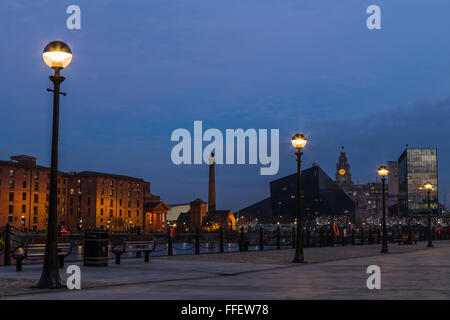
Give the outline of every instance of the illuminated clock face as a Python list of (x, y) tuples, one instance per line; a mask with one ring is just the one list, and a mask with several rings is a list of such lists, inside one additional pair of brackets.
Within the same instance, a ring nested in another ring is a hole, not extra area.
[(345, 175), (346, 172), (345, 169), (340, 169), (339, 172), (340, 175)]

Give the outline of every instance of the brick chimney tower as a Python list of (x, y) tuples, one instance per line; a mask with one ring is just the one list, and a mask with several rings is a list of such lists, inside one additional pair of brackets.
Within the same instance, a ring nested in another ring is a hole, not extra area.
[(214, 153), (211, 153), (211, 157), (209, 159), (209, 183), (208, 204), (208, 213), (210, 213), (214, 211), (216, 211), (216, 207), (215, 186), (215, 164)]

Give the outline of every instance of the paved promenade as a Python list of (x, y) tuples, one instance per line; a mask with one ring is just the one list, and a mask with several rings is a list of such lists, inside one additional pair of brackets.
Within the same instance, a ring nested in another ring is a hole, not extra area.
[[(294, 253), (292, 249), (256, 252), (213, 254), (152, 258), (149, 264), (144, 264), (142, 259), (125, 259), (121, 265), (115, 265), (110, 260), (110, 265), (104, 268), (82, 267), (82, 290), (69, 290), (65, 289), (54, 291), (30, 289), (30, 285), (35, 284), (39, 278), (41, 265), (26, 265), (23, 272), (15, 272), (14, 267), (0, 267), (0, 299), (193, 299), (450, 299), (450, 241), (440, 241), (435, 243), (436, 248), (428, 249), (423, 241), (416, 245), (400, 246), (392, 244), (390, 248), (391, 253), (386, 255), (379, 254), (380, 245), (313, 248), (304, 249), (308, 263), (300, 265), (290, 263)], [(373, 263), (381, 268), (381, 290), (368, 290), (366, 286), (367, 277), (366, 268)], [(67, 275), (61, 270), (62, 279), (66, 279)]]

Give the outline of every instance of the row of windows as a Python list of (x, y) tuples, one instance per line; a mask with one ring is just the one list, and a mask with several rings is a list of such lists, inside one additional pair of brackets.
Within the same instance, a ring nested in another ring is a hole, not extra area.
[[(16, 170), (14, 169), (10, 169), (9, 172), (9, 176), (13, 178), (16, 176)], [(39, 171), (35, 171), (34, 174), (34, 179), (38, 180), (39, 178)], [(114, 180), (110, 180), (109, 183), (111, 187), (114, 185)], [(27, 172), (25, 169), (23, 172), (23, 177), (27, 177)], [(128, 182), (128, 188), (130, 188), (132, 187), (132, 183), (130, 182)], [(104, 185), (106, 180), (102, 179), (101, 182), (102, 185)], [(119, 185), (121, 186), (123, 185), (123, 181), (119, 181)], [(140, 183), (136, 183), (136, 187), (138, 188), (140, 187)], [(58, 178), (58, 183), (61, 183), (61, 178)], [(66, 184), (66, 179), (63, 179), (63, 184)], [(90, 183), (93, 181), (90, 179), (88, 179), (88, 183)], [(50, 175), (48, 172), (47, 177), (49, 179), (50, 179)], [(78, 180), (78, 184), (81, 184), (81, 180)], [(2, 168), (0, 168), (0, 175), (2, 171)]]
[[(9, 187), (10, 189), (14, 189), (15, 187), (15, 180), (9, 180)], [(34, 190), (37, 191), (39, 190), (39, 182), (36, 182), (32, 185), (34, 186)], [(27, 181), (23, 181), (22, 183), (22, 187), (25, 188), (27, 188)], [(47, 190), (51, 189), (50, 188), (50, 186), (48, 183), (47, 185)], [(0, 180), (0, 186), (1, 184), (1, 178)]]
[[(15, 171), (14, 169), (10, 169), (10, 174), (8, 175), (12, 178), (15, 178)], [(37, 180), (39, 179), (39, 171), (36, 171), (34, 174), (34, 179)], [(112, 187), (114, 186), (114, 182), (112, 179), (110, 182), (110, 186)], [(130, 182), (128, 182), (128, 188), (132, 188), (132, 183)], [(105, 180), (102, 179), (101, 182), (102, 186), (103, 185), (105, 184)], [(123, 186), (123, 182), (121, 180), (119, 183), (119, 186)], [(25, 170), (24, 173), (23, 177), (27, 177), (27, 173)], [(140, 183), (136, 183), (136, 187), (139, 188), (140, 188)], [(58, 179), (58, 184), (62, 183), (61, 182), (61, 178)], [(65, 186), (66, 182), (66, 179), (63, 179), (63, 183)], [(81, 185), (81, 180), (78, 180), (78, 185)], [(90, 178), (88, 181), (89, 185), (92, 181)], [(50, 174), (47, 174), (48, 179), (50, 179)], [(0, 175), (1, 173), (1, 167), (0, 169)], [(26, 183), (25, 181), (24, 184)]]
[[(14, 169), (10, 169), (9, 172), (9, 177), (13, 177), (12, 178), (16, 177), (16, 170)], [(33, 176), (35, 180), (38, 180), (39, 178), (39, 171), (35, 171)], [(23, 173), (23, 177), (27, 177), (28, 175), (28, 171), (24, 170)], [(50, 174), (47, 174), (48, 179), (50, 179)], [(1, 167), (0, 169), (0, 175), (1, 173)]]
[[(112, 180), (111, 179), (109, 184), (112, 188), (114, 185), (114, 181)], [(128, 188), (131, 188), (132, 187), (132, 183), (130, 182), (128, 182)], [(102, 186), (103, 185), (105, 184), (105, 180), (103, 178), (101, 181)], [(123, 182), (121, 181), (119, 181), (119, 186), (123, 186)], [(140, 183), (136, 183), (136, 187), (140, 188)], [(90, 178), (88, 182), (91, 183), (91, 179)]]
[[(9, 205), (8, 209), (8, 213), (11, 214), (13, 214), (15, 210), (13, 205)], [(35, 206), (33, 208), (33, 213), (34, 215), (38, 215), (38, 208), (39, 207)], [(22, 208), (21, 213), (26, 213), (26, 205), (22, 205), (21, 210)], [(45, 207), (45, 210), (47, 214), (48, 212), (48, 207)]]
[[(9, 201), (14, 201), (14, 192), (10, 192), (9, 195)], [(39, 194), (34, 194), (34, 202), (39, 202)], [(22, 200), (26, 200), (27, 198), (27, 194), (28, 193), (24, 192), (22, 194)], [(47, 202), (48, 200), (48, 194), (47, 196)]]
[[(110, 199), (110, 206), (114, 206), (114, 199)], [(100, 204), (103, 205), (104, 205), (104, 198), (101, 198), (100, 200)], [(119, 205), (122, 206), (123, 204), (123, 200), (121, 199), (119, 199)], [(132, 202), (130, 201), (128, 201), (128, 207), (130, 207), (132, 206)], [(140, 201), (138, 199), (137, 201), (137, 207), (141, 206), (140, 205)], [(90, 198), (88, 198), (88, 204), (90, 204)]]
[[(100, 210), (100, 216), (103, 216), (104, 214), (104, 210), (102, 207)], [(113, 217), (113, 210), (109, 210), (109, 216), (112, 217)], [(127, 214), (130, 219), (131, 216), (131, 212), (132, 211), (128, 210)], [(122, 216), (122, 209), (120, 209), (119, 212), (119, 216)], [(138, 209), (136, 213), (136, 214), (138, 218), (140, 213)]]
[[(9, 205), (8, 209), (8, 213), (11, 215), (15, 212), (14, 208), (16, 208), (12, 205)], [(38, 215), (38, 208), (37, 206), (33, 206), (33, 213), (34, 215)], [(26, 213), (26, 205), (22, 205), (21, 210), (22, 208), (21, 213)], [(65, 213), (65, 209), (61, 207), (61, 213), (64, 217)], [(104, 210), (102, 207), (100, 210), (100, 215), (103, 216), (104, 214)], [(110, 217), (113, 217), (113, 210), (109, 210)], [(131, 217), (131, 210), (128, 210), (128, 217)], [(48, 214), (48, 206), (46, 206), (45, 209), (46, 214)], [(120, 209), (119, 212), (119, 216), (122, 216), (122, 209)], [(73, 214), (73, 210), (71, 207), (70, 212), (71, 217)], [(87, 215), (90, 216), (90, 208), (88, 208)], [(140, 213), (138, 209), (136, 213), (138, 217)], [(78, 207), (78, 216), (80, 216), (80, 210)]]
[[(17, 216), (13, 217), (14, 216), (8, 216), (8, 222), (12, 223), (14, 220), (17, 221), (18, 221), (18, 217)], [(34, 216), (32, 220), (33, 222), (33, 223), (37, 224), (38, 222), (38, 217), (36, 216)], [(45, 219), (45, 222), (47, 222), (47, 219)]]
[[(9, 201), (13, 202), (15, 197), (14, 192), (10, 192), (9, 195)], [(37, 203), (39, 202), (39, 194), (34, 194), (34, 202)], [(22, 201), (26, 201), (27, 197), (27, 193), (23, 191), (22, 196)], [(70, 197), (70, 205), (74, 205), (74, 199)], [(114, 200), (110, 199), (110, 206), (114, 206)], [(88, 205), (91, 205), (91, 198), (88, 198), (87, 201)], [(79, 196), (78, 202), (78, 206), (81, 206), (81, 199)], [(122, 206), (123, 202), (121, 198), (119, 201), (119, 205)], [(101, 205), (104, 205), (104, 198), (101, 198)], [(128, 201), (128, 207), (131, 207), (132, 205), (131, 201)], [(46, 198), (47, 203), (49, 200), (49, 196), (47, 193)], [(137, 207), (139, 207), (140, 203), (139, 199), (138, 201), (137, 199)], [(57, 199), (57, 203), (59, 206), (60, 202), (60, 198)], [(65, 204), (65, 198), (62, 198), (62, 203)]]

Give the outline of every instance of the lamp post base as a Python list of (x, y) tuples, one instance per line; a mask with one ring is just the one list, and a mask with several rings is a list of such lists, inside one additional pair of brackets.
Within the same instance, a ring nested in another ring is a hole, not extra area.
[(381, 253), (389, 253), (388, 248), (382, 248)]
[(428, 243), (427, 247), (431, 248), (435, 246), (434, 245), (430, 243)]
[(297, 257), (291, 262), (294, 263), (306, 263), (308, 262), (304, 260), (304, 257), (298, 257), (297, 259)]
[(60, 289), (65, 288), (62, 283), (59, 276), (59, 272), (58, 274), (48, 275), (42, 275), (37, 285), (36, 286), (32, 286), (32, 288), (41, 289)]

